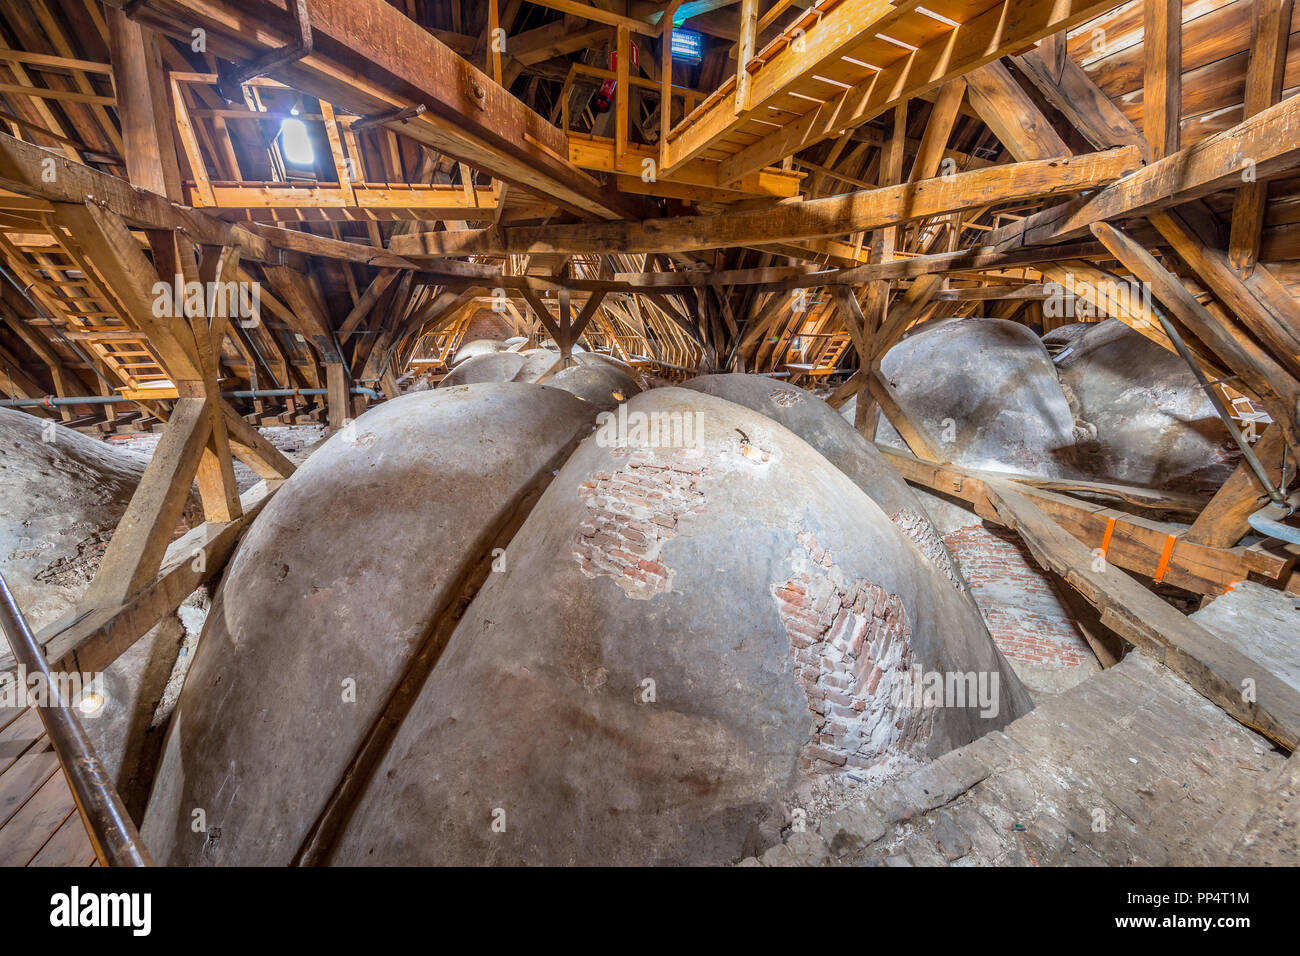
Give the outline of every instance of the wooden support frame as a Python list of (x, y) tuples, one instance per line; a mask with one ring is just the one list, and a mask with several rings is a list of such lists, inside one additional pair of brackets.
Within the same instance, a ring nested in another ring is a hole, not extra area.
[[(144, 586), (122, 602), (75, 610), (42, 630), (37, 636), (53, 669), (79, 673), (103, 671), (162, 618), (173, 612), (198, 588), (214, 580), (233, 553), (238, 540), (270, 498), (279, 483), (259, 483), (241, 497), (241, 516), (223, 524), (204, 523), (169, 544), (154, 577)], [(12, 669), (15, 663), (10, 655), (0, 655), (0, 674)]]
[[(980, 517), (1003, 524), (988, 499), (988, 481), (1011, 480), (1042, 510), (1090, 550), (1090, 560), (1099, 557), (1148, 580), (1156, 576), (1167, 546), (1169, 550), (1163, 581), (1198, 594), (1216, 596), (1253, 575), (1286, 586), (1297, 557), (1293, 554), (1258, 547), (1213, 548), (1189, 540), (1184, 527), (1144, 518), (1052, 490), (1031, 486), (1036, 479), (982, 472), (922, 459), (879, 444), (882, 453), (907, 481), (969, 503)], [(1098, 489), (1148, 507), (1160, 507), (1160, 499), (1143, 490), (1095, 483), (1057, 483), (1053, 486), (1096, 495)], [(1110, 534), (1104, 554), (1100, 550), (1110, 527)]]
[(1116, 569), (1095, 562), (1087, 547), (1053, 521), (1026, 495), (1006, 482), (987, 483), (988, 502), (1003, 523), (1019, 533), (1040, 565), (1060, 575), (1101, 613), (1101, 623), (1188, 681), (1195, 689), (1235, 719), (1292, 751), (1300, 744), (1300, 692), (1284, 682), (1267, 667), (1252, 660)]

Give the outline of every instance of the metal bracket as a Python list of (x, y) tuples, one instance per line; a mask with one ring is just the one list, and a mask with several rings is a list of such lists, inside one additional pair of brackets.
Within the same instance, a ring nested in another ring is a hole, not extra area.
[(296, 61), (310, 54), (313, 48), (313, 39), (309, 16), (305, 0), (289, 0), (288, 9), (298, 33), (298, 39), (283, 48), (268, 52), (242, 67), (228, 61), (219, 61), (217, 90), (229, 104), (242, 100), (242, 86), (247, 81), (266, 74), (276, 68)]
[(355, 132), (378, 125), (396, 122), (403, 122), (423, 114), (426, 110), (426, 105), (422, 103), (390, 111), (363, 116), (352, 122), (349, 128)]

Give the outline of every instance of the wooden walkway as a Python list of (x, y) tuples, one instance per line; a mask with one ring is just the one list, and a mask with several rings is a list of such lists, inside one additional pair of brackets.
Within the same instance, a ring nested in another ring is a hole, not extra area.
[(87, 866), (95, 863), (95, 856), (68, 786), (35, 708), (0, 708), (0, 866)]

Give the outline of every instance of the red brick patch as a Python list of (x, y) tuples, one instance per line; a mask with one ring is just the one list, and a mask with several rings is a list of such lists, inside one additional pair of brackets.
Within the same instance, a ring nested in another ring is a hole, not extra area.
[(610, 575), (630, 597), (645, 599), (670, 590), (673, 572), (657, 559), (664, 542), (676, 536), (681, 517), (705, 512), (705, 473), (715, 458), (699, 449), (682, 448), (668, 450), (627, 449), (627, 462), (618, 470), (593, 473), (579, 488), (586, 510), (574, 542), (574, 553), (585, 575)]
[(1060, 603), (1050, 578), (1035, 563), (1014, 532), (978, 524), (950, 532), (944, 539), (959, 564), (997, 646), (1008, 659), (1015, 662), (1062, 667), (1072, 667), (1094, 661), (1095, 657)]
[(801, 532), (798, 538), (803, 550), (793, 554), (794, 576), (770, 588), (790, 642), (796, 678), (805, 694), (811, 723), (808, 741), (801, 750), (801, 768), (808, 772), (828, 772), (846, 767), (867, 768), (930, 737), (933, 714), (922, 708), (899, 708), (893, 690), (909, 680), (913, 658), (906, 610), (898, 597), (867, 581), (850, 579), (809, 532)]

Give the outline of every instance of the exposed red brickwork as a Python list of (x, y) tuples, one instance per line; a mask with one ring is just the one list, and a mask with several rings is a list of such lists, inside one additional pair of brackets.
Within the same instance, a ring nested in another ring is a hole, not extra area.
[(789, 388), (777, 388), (770, 393), (769, 397), (772, 402), (781, 407), (790, 407), (801, 401), (803, 397), (800, 392), (794, 390)]
[(714, 457), (697, 448), (666, 449), (620, 448), (610, 453), (615, 459), (626, 458), (626, 463), (617, 471), (595, 472), (579, 488), (586, 510), (574, 542), (574, 554), (587, 576), (610, 575), (630, 597), (646, 599), (670, 589), (673, 572), (658, 560), (663, 543), (676, 536), (679, 518), (687, 514), (704, 512), (704, 473)]
[(959, 564), (997, 646), (1008, 659), (1015, 662), (1061, 667), (1073, 667), (1096, 659), (1063, 608), (1048, 576), (1034, 564), (1031, 557), (1014, 533), (1003, 529), (977, 524), (951, 532), (943, 538)]
[(933, 713), (922, 708), (897, 708), (895, 688), (909, 680), (913, 657), (906, 611), (900, 599), (868, 581), (849, 579), (811, 533), (801, 532), (798, 539), (803, 548), (792, 553), (793, 577), (771, 589), (790, 642), (796, 677), (804, 691), (811, 720), (810, 740), (801, 750), (801, 768), (808, 772), (826, 772), (846, 767), (867, 768), (930, 737)]
[(960, 592), (964, 593), (966, 589), (960, 576), (953, 567), (951, 559), (943, 540), (939, 535), (929, 518), (913, 510), (905, 510), (891, 516), (891, 521), (918, 547), (929, 562), (937, 567)]

